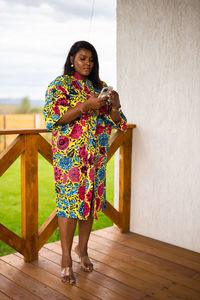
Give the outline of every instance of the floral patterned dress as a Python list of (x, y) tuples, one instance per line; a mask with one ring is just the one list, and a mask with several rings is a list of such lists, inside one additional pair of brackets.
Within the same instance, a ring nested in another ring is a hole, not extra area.
[[(52, 132), (52, 143), (53, 163), (56, 193), (57, 214), (59, 217), (76, 218), (82, 220), (86, 220), (91, 213), (97, 220), (97, 212), (106, 209), (106, 174), (107, 156), (109, 145), (109, 138), (111, 133), (112, 127), (125, 131), (127, 127), (126, 123), (126, 119), (122, 112), (120, 112), (120, 119), (116, 126), (109, 114), (111, 107), (108, 100), (106, 105), (102, 107), (97, 111), (91, 110), (83, 114), (75, 120), (67, 124), (61, 125), (56, 125), (56, 123), (64, 114), (68, 109), (76, 106), (85, 101), (94, 93), (98, 93), (101, 91), (95, 88), (90, 80), (83, 81), (79, 75), (75, 73), (73, 76), (65, 75), (60, 76), (50, 83), (46, 92), (46, 98), (43, 113), (47, 130)], [(103, 83), (104, 87), (107, 84)]]

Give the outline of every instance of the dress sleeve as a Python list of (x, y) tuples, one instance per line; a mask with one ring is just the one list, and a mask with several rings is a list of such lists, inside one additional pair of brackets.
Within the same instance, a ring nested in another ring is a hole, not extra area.
[(45, 105), (43, 111), (43, 113), (45, 120), (47, 131), (53, 131), (57, 129), (58, 125), (56, 125), (57, 122), (64, 114), (69, 108), (70, 104), (69, 97), (69, 89), (67, 84), (63, 81), (62, 77), (57, 77), (54, 81), (50, 83), (47, 89), (45, 97)]
[[(110, 110), (111, 112), (112, 105), (109, 100), (108, 100), (106, 104), (99, 109), (99, 117), (104, 121), (106, 125), (109, 125), (116, 129), (118, 129), (122, 131), (126, 131), (127, 129), (127, 120), (125, 116), (121, 110), (120, 111), (120, 118), (118, 122), (116, 123), (113, 121), (110, 115)], [(103, 87), (107, 86), (105, 82), (103, 82)]]
[(102, 115), (101, 116), (102, 120), (104, 121), (106, 125), (111, 125), (113, 128), (118, 129), (122, 131), (126, 131), (127, 129), (127, 120), (125, 116), (121, 110), (120, 111), (120, 118), (118, 122), (116, 123), (113, 121), (108, 111), (107, 111)]

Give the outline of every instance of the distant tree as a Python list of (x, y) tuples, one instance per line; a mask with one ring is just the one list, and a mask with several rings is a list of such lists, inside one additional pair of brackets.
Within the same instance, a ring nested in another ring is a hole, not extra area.
[(41, 113), (42, 112), (42, 108), (40, 107), (33, 107), (30, 109), (30, 113)]
[(16, 113), (23, 114), (30, 113), (31, 109), (31, 105), (30, 101), (28, 97), (24, 97), (21, 101), (20, 105), (17, 107), (16, 112)]

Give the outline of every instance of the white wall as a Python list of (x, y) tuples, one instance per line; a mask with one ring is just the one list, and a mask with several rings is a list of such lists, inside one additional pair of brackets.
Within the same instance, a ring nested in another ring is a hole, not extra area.
[(131, 231), (192, 250), (200, 252), (200, 0), (118, 0), (117, 13), (117, 80), (123, 108), (129, 123), (137, 124), (137, 129), (134, 129), (133, 156), (133, 165), (131, 211)]

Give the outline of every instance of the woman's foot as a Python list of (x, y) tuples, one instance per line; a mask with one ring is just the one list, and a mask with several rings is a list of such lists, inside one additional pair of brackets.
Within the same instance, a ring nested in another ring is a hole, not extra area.
[(61, 265), (61, 274), (62, 282), (68, 283), (71, 284), (75, 284), (76, 282), (76, 281), (72, 268), (72, 260), (70, 255), (65, 253), (66, 254), (62, 254)]
[(74, 250), (75, 252), (79, 257), (81, 269), (86, 272), (91, 272), (93, 269), (93, 265), (88, 256), (89, 255), (81, 255), (80, 249), (79, 249), (78, 245), (77, 245)]
[(62, 267), (61, 270), (61, 274), (62, 282), (71, 284), (75, 284), (76, 282), (76, 280), (73, 272), (72, 267)]

